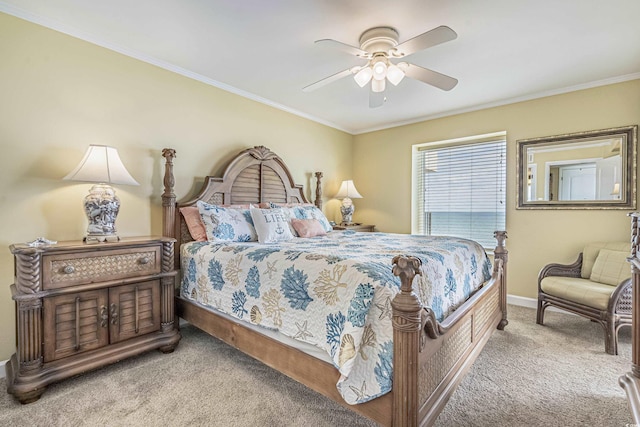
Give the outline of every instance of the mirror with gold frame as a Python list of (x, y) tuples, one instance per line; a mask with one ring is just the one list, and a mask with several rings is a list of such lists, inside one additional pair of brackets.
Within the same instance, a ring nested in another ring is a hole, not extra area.
[(621, 127), (522, 140), (517, 140), (517, 155), (518, 209), (636, 209), (636, 187), (637, 125)]

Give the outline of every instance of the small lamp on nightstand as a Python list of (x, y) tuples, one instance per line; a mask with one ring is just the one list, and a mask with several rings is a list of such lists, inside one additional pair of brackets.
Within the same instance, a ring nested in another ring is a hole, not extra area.
[(81, 161), (76, 168), (62, 179), (67, 180), (97, 183), (91, 187), (84, 201), (84, 207), (89, 223), (85, 239), (86, 243), (97, 243), (107, 241), (118, 241), (119, 238), (116, 233), (115, 222), (120, 206), (120, 201), (110, 184), (140, 185), (129, 173), (118, 156), (117, 148), (100, 145), (90, 145)]
[(334, 198), (343, 199), (341, 208), (342, 220), (341, 225), (350, 225), (352, 222), (352, 218), (355, 208), (351, 199), (354, 198), (363, 198), (357, 190), (352, 180), (346, 180), (342, 182), (342, 183), (338, 192)]
[(615, 182), (614, 185), (611, 195), (613, 196), (613, 199), (620, 199), (620, 184), (619, 182)]

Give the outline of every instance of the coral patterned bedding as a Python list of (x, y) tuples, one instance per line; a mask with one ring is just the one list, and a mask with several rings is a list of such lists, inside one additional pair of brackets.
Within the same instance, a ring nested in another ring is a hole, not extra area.
[(483, 248), (473, 241), (450, 237), (432, 237), (379, 233), (357, 233), (346, 231), (329, 233), (324, 237), (298, 238), (273, 244), (260, 244), (256, 242), (192, 242), (182, 245), (181, 254), (183, 277), (180, 290), (183, 297), (250, 323), (275, 330), (294, 339), (314, 345), (326, 351), (341, 375), (337, 387), (346, 402), (352, 404), (362, 403), (389, 392), (392, 384), (393, 334), (390, 302), (399, 291), (400, 280), (392, 274), (391, 260), (397, 254), (410, 254), (422, 260), (421, 274), (414, 281), (414, 289), (423, 305), (431, 308), (439, 320), (443, 319), (491, 277), (491, 264)]

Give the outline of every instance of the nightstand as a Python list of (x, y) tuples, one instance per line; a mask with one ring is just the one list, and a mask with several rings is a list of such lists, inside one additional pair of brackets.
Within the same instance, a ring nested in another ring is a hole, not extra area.
[(348, 230), (362, 232), (373, 232), (375, 227), (375, 225), (370, 225), (358, 223), (354, 223), (345, 226), (341, 225), (335, 225), (333, 226), (333, 230)]
[(88, 245), (80, 241), (61, 242), (57, 244), (37, 247), (19, 244), (9, 246), (15, 260), (15, 283), (10, 287), (16, 305), (17, 351), (6, 365), (7, 390), (23, 404), (37, 400), (51, 383), (154, 349), (172, 353), (181, 338), (174, 321), (174, 297), (176, 272), (174, 268), (174, 239), (159, 237), (127, 238), (117, 242)]

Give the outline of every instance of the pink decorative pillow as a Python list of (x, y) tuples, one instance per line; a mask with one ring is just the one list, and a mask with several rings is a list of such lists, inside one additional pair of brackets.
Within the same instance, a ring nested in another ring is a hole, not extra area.
[(207, 241), (206, 230), (201, 217), (197, 206), (180, 207), (180, 211), (184, 218), (188, 229), (192, 237), (196, 241)]
[(291, 223), (293, 227), (300, 237), (307, 238), (307, 237), (322, 236), (326, 235), (326, 231), (320, 222), (316, 219), (295, 219), (291, 218)]

